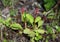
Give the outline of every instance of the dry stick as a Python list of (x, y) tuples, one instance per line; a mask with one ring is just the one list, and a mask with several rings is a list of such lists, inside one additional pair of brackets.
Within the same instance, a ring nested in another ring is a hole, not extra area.
[(34, 4), (32, 3), (36, 1), (32, 0), (29, 2), (25, 2), (25, 5), (29, 5)]
[(44, 14), (40, 12), (41, 14), (39, 15), (41, 15), (44, 16), (42, 15), (48, 16), (49, 13), (51, 13), (51, 11), (55, 9), (57, 7), (58, 7), (57, 3), (53, 8)]
[(55, 9), (57, 7), (58, 7), (57, 3), (53, 8), (46, 13), (46, 17), (50, 12), (51, 14), (51, 11)]
[(16, 37), (15, 38), (14, 36), (13, 41), (16, 42)]

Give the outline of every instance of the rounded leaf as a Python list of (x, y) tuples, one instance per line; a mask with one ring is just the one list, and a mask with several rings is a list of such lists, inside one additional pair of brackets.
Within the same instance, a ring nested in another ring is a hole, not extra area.
[(33, 24), (34, 20), (34, 17), (30, 14), (26, 14), (26, 20), (32, 24)]
[(35, 23), (41, 20), (41, 17), (39, 15), (37, 18), (36, 16)]
[(10, 25), (11, 28), (15, 30), (23, 29), (22, 28), (22, 26), (21, 25), (17, 23), (14, 23)]

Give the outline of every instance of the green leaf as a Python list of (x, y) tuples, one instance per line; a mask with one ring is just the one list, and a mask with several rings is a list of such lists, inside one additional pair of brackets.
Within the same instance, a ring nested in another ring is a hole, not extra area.
[(49, 42), (47, 38), (46, 41), (47, 42)]
[(14, 23), (10, 25), (11, 28), (15, 30), (20, 30), (18, 29), (22, 30), (22, 26), (21, 25), (17, 23)]
[(41, 20), (41, 17), (39, 15), (37, 18), (36, 16), (35, 23)]
[(37, 36), (39, 36), (39, 33), (37, 32), (34, 34)]
[(3, 42), (7, 42), (6, 38), (5, 40), (4, 38)]
[(42, 26), (43, 25), (43, 21), (42, 20), (38, 22), (38, 27)]
[(34, 21), (34, 17), (30, 14), (26, 14), (26, 20), (30, 22), (32, 25)]
[(17, 9), (10, 9), (10, 15), (12, 16), (16, 15), (17, 11)]
[(10, 16), (9, 18), (7, 18), (6, 22), (10, 22), (11, 20)]
[(38, 40), (42, 39), (42, 35), (38, 35), (40, 36), (36, 36), (35, 39), (35, 40), (39, 41)]
[(47, 33), (49, 34), (53, 34), (53, 28), (49, 26), (47, 26)]
[(22, 15), (22, 21), (24, 22), (26, 19), (26, 15), (25, 11)]
[(36, 41), (39, 40), (36, 36), (35, 39)]
[(4, 20), (1, 18), (0, 19), (0, 23), (3, 23)]
[(8, 22), (4, 22), (5, 25), (8, 26), (11, 24)]
[(8, 20), (2, 20), (4, 19), (0, 18), (0, 23), (5, 24), (3, 25), (9, 26), (10, 24), (11, 18), (6, 19)]
[(35, 23), (38, 23), (38, 27), (42, 26), (43, 25), (43, 21), (42, 21), (40, 16), (38, 16), (37, 18), (36, 16)]
[(52, 34), (52, 38), (55, 39), (56, 39), (57, 35), (56, 34)]
[(34, 17), (30, 14), (24, 14), (23, 13), (22, 18), (23, 23), (26, 19), (26, 21), (31, 23), (32, 25), (34, 21)]
[(53, 19), (55, 14), (53, 10), (48, 14), (47, 18)]
[(35, 42), (34, 38), (33, 36), (30, 40), (31, 42)]
[(3, 5), (6, 6), (11, 6), (12, 5), (12, 1), (10, 0), (2, 0)]
[(11, 18), (6, 19), (8, 20), (3, 21), (3, 24), (7, 26), (11, 25), (10, 24)]
[(45, 5), (44, 3), (45, 8), (47, 11), (51, 9), (56, 3), (55, 0), (44, 0)]
[(58, 28), (57, 31), (60, 32), (60, 28)]
[(37, 40), (42, 39), (42, 35), (40, 35), (37, 31), (35, 34), (35, 40)]
[(37, 29), (33, 31), (37, 32), (41, 34), (44, 34), (46, 31), (42, 29)]
[(60, 32), (60, 27), (59, 26), (55, 26), (57, 31)]
[(24, 34), (28, 34), (28, 36), (33, 37), (35, 36), (35, 33), (29, 29), (27, 27), (23, 32)]

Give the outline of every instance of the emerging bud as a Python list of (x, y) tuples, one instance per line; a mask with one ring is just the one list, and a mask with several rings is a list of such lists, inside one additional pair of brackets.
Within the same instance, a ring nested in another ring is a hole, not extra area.
[(36, 7), (34, 13), (37, 14), (39, 13), (39, 9), (37, 8)]
[(23, 14), (26, 10), (25, 6), (24, 8), (23, 6), (21, 9), (21, 14)]

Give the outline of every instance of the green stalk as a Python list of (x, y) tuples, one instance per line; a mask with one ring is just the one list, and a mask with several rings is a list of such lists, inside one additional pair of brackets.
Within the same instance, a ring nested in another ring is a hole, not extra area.
[(25, 28), (27, 28), (26, 17), (26, 12), (25, 15)]

